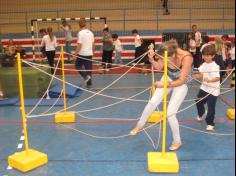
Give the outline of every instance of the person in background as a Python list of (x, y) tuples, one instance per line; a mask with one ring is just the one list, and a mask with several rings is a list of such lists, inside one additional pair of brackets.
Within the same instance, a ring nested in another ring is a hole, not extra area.
[[(215, 125), (214, 121), (215, 117), (215, 110), (216, 106), (217, 98), (220, 94), (220, 69), (218, 65), (214, 62), (214, 58), (216, 53), (215, 46), (211, 44), (209, 44), (204, 47), (202, 52), (203, 58), (205, 62), (199, 67), (199, 73), (194, 75), (193, 74), (193, 78), (198, 79), (202, 78), (203, 82), (200, 88), (200, 90), (197, 96), (198, 100), (197, 101), (197, 105), (198, 115), (197, 120), (202, 122), (204, 114), (207, 114), (206, 119), (207, 127), (206, 125), (206, 130), (209, 131), (214, 131)], [(208, 111), (206, 111), (204, 106), (206, 103), (208, 107)], [(199, 99), (203, 99), (200, 102)]]
[(117, 34), (113, 34), (112, 36), (113, 42), (114, 47), (115, 45), (115, 58), (114, 60), (116, 64), (123, 64), (121, 57), (122, 51), (124, 50), (121, 42), (118, 38), (118, 35)]
[(10, 57), (14, 56), (13, 57), (15, 56), (17, 52), (17, 48), (13, 39), (9, 39), (8, 45), (6, 46), (5, 51), (6, 55)]
[[(137, 29), (133, 29), (135, 30), (132, 30), (132, 33), (134, 37), (135, 52), (135, 59), (139, 58), (143, 53), (142, 46), (142, 40), (139, 34)], [(136, 60), (136, 62), (141, 62), (138, 60)]]
[(5, 48), (5, 51), (6, 57), (2, 58), (2, 66), (5, 67), (13, 67), (15, 65), (16, 61), (16, 55), (18, 51), (17, 48), (13, 39), (9, 39), (8, 44)]
[(193, 55), (194, 60), (194, 64), (193, 62), (194, 68), (198, 68), (202, 63), (200, 48), (202, 43), (202, 38), (201, 34), (198, 30), (197, 25), (192, 25), (192, 34), (194, 37), (194, 39), (196, 43), (196, 51), (194, 57)]
[(232, 67), (230, 64), (230, 54), (229, 52), (231, 48), (231, 41), (229, 40), (229, 36), (226, 34), (221, 37), (221, 38), (223, 41), (224, 46), (223, 49), (223, 54), (222, 52), (224, 62), (225, 62), (226, 69), (231, 69)]
[(229, 51), (231, 60), (232, 60), (232, 68), (235, 68), (235, 40), (233, 40), (231, 44), (232, 46), (231, 50)]
[[(42, 38), (46, 35), (47, 35), (47, 30), (44, 28), (43, 28), (39, 30), (39, 32)], [(41, 54), (42, 52), (42, 57), (45, 58), (46, 57), (46, 53), (45, 46), (44, 46), (40, 48)]]
[(62, 23), (61, 27), (64, 31), (65, 37), (65, 51), (67, 54), (68, 60), (70, 63), (71, 57), (71, 46), (73, 37), (72, 36), (72, 29), (71, 25), (68, 24), (66, 20), (63, 20)]
[[(0, 69), (2, 66), (2, 61), (6, 56), (3, 45), (1, 39), (0, 42)], [(2, 91), (1, 81), (0, 84), (0, 99), (1, 101), (4, 97), (3, 90)]]
[(195, 37), (193, 33), (190, 33), (189, 36), (189, 51), (192, 55), (193, 57), (196, 53), (196, 44)]
[(104, 68), (105, 69), (113, 68), (112, 67), (112, 56), (114, 49), (114, 47), (112, 37), (110, 33), (109, 32), (109, 28), (105, 28), (103, 31), (103, 37), (102, 41), (103, 43), (102, 48), (103, 52), (102, 56), (102, 60)]
[[(92, 84), (92, 73), (93, 65), (92, 58), (94, 54), (95, 48), (95, 40), (94, 35), (90, 30), (86, 28), (86, 20), (83, 18), (81, 18), (79, 22), (80, 31), (78, 33), (77, 42), (77, 46), (76, 50), (74, 54), (77, 59), (76, 58), (75, 66), (79, 71), (80, 74), (83, 78), (87, 87), (87, 88), (91, 88)], [(84, 65), (85, 70), (82, 71), (83, 67)]]
[(57, 43), (57, 39), (55, 35), (54, 36), (53, 31), (51, 27), (48, 27), (47, 30), (47, 35), (44, 36), (42, 40), (41, 47), (45, 47), (45, 53), (47, 57), (49, 65), (51, 68), (51, 74), (55, 73), (54, 72), (54, 59), (56, 51)]
[(215, 45), (216, 52), (214, 60), (216, 63), (216, 64), (221, 68), (219, 69), (223, 71), (220, 71), (220, 82), (224, 81), (223, 80), (223, 78), (226, 72), (225, 73), (226, 68), (223, 58), (223, 49), (224, 45), (222, 39), (220, 37), (216, 37), (215, 40), (214, 47)]
[(170, 13), (168, 7), (168, 0), (160, 0), (163, 1), (163, 5), (164, 11), (163, 15), (170, 15)]
[(1, 68), (2, 61), (6, 56), (4, 47), (1, 40), (0, 41), (0, 66)]

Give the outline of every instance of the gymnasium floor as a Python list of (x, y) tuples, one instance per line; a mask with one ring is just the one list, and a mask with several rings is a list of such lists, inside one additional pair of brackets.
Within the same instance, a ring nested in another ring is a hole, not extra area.
[[(157, 151), (161, 151), (161, 145), (158, 145), (159, 129), (159, 124), (146, 130), (150, 137), (154, 141), (155, 148), (149, 138), (145, 133), (141, 133), (133, 137), (128, 136), (124, 137), (135, 125), (136, 120), (141, 114), (146, 102), (133, 101), (127, 101), (105, 109), (77, 114), (77, 118), (78, 122), (74, 124), (58, 125), (52, 124), (53, 116), (33, 118), (29, 119), (28, 129), (30, 148), (46, 153), (49, 158), (48, 164), (24, 174), (16, 170), (8, 168), (7, 157), (15, 152), (23, 150), (18, 148), (20, 143), (23, 143), (20, 139), (22, 135), (22, 126), (16, 123), (21, 121), (20, 111), (19, 107), (0, 107), (0, 176), (150, 176), (154, 175), (189, 176), (235, 176), (235, 123), (226, 117), (225, 112), (229, 106), (219, 99), (217, 103), (216, 114), (216, 130), (214, 135), (205, 133), (205, 123), (198, 123), (194, 120), (197, 115), (195, 106), (194, 106), (177, 115), (180, 122), (183, 141), (183, 148), (177, 152), (179, 159), (181, 169), (179, 174), (157, 174), (149, 173), (147, 169), (147, 152), (154, 151), (158, 147)], [(101, 93), (103, 94), (125, 98), (130, 97), (144, 90), (151, 85), (151, 75), (131, 74), (122, 79), (116, 84), (109, 89)], [(97, 96), (72, 109), (75, 111), (80, 111), (87, 110), (111, 104), (122, 100), (116, 100)], [(118, 75), (96, 75), (94, 78), (94, 89), (91, 91), (98, 91), (108, 85), (118, 77)], [(190, 87), (186, 100), (195, 99), (199, 87), (197, 83), (193, 83)], [(68, 106), (87, 98), (93, 94), (83, 92), (82, 97), (68, 100)], [(235, 102), (235, 93), (232, 91), (222, 95), (231, 102)], [(81, 81), (80, 76), (68, 76), (67, 80), (78, 85)], [(133, 99), (145, 100), (149, 99), (149, 91), (146, 91)], [(119, 120), (108, 120), (86, 119), (81, 117), (105, 118), (119, 118)], [(40, 114), (50, 107), (40, 107), (32, 114)], [(167, 145), (171, 143), (170, 129), (168, 127), (167, 140)], [(182, 109), (190, 105), (195, 102), (184, 102), (181, 108)], [(104, 137), (120, 137), (120, 138), (105, 139)], [(54, 112), (63, 107), (54, 107)], [(32, 107), (28, 107), (26, 109), (28, 113)], [(228, 83), (223, 87), (227, 87)]]

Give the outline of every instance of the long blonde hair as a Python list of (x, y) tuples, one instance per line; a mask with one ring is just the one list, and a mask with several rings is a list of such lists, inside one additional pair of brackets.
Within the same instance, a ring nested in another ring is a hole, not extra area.
[(48, 26), (47, 31), (51, 41), (55, 40), (54, 39), (54, 33), (53, 35), (52, 29), (53, 28), (49, 27)]
[(216, 37), (215, 40), (215, 42), (216, 54), (221, 55), (222, 55), (223, 49), (223, 45), (224, 47), (223, 41), (220, 37)]
[(160, 49), (158, 52), (160, 55), (164, 55), (165, 50), (166, 51), (168, 52), (168, 56), (170, 57), (171, 56), (175, 53), (176, 53), (177, 50), (179, 46), (178, 45), (177, 41), (175, 40), (170, 40), (161, 44)]

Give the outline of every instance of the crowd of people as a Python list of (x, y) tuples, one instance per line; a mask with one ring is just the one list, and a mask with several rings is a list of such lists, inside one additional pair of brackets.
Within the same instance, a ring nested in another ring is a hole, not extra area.
[(196, 70), (197, 69), (205, 62), (203, 57), (202, 56), (203, 49), (206, 45), (210, 44), (214, 45), (215, 49), (216, 49), (216, 53), (214, 56), (214, 61), (219, 65), (221, 72), (220, 71), (221, 78), (221, 82), (223, 78), (223, 77), (229, 73), (230, 72), (228, 72), (224, 70), (229, 70), (235, 67), (235, 40), (231, 41), (228, 35), (226, 34), (221, 36), (221, 37), (217, 36), (214, 41), (210, 41), (210, 38), (206, 35), (202, 36), (201, 32), (198, 31), (197, 26), (198, 25), (193, 25), (192, 27), (192, 31), (189, 35), (189, 51), (192, 55), (194, 59), (193, 66)]

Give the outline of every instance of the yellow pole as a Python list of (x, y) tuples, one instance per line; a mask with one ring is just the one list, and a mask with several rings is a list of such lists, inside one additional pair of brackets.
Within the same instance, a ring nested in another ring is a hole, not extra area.
[(152, 97), (154, 95), (155, 91), (155, 78), (154, 71), (154, 67), (152, 65)]
[(167, 51), (165, 51), (164, 60), (164, 91), (163, 112), (163, 134), (162, 141), (163, 139), (162, 144), (162, 154), (164, 155), (166, 152), (166, 136), (167, 120), (167, 88), (168, 88), (167, 86), (168, 82), (167, 78), (168, 60), (168, 55)]
[(22, 119), (24, 135), (25, 141), (24, 139), (25, 143), (25, 149), (27, 153), (29, 150), (28, 136), (27, 131), (27, 123), (25, 109), (24, 95), (23, 84), (22, 73), (21, 60), (20, 53), (17, 53), (17, 57), (18, 69), (18, 73), (19, 87), (20, 95), (21, 109)]
[(61, 47), (61, 51), (62, 59), (61, 57), (62, 63), (62, 73), (63, 87), (63, 92), (64, 106), (64, 112), (66, 112), (67, 105), (66, 102), (66, 90), (65, 77), (64, 62), (64, 49), (62, 45)]

